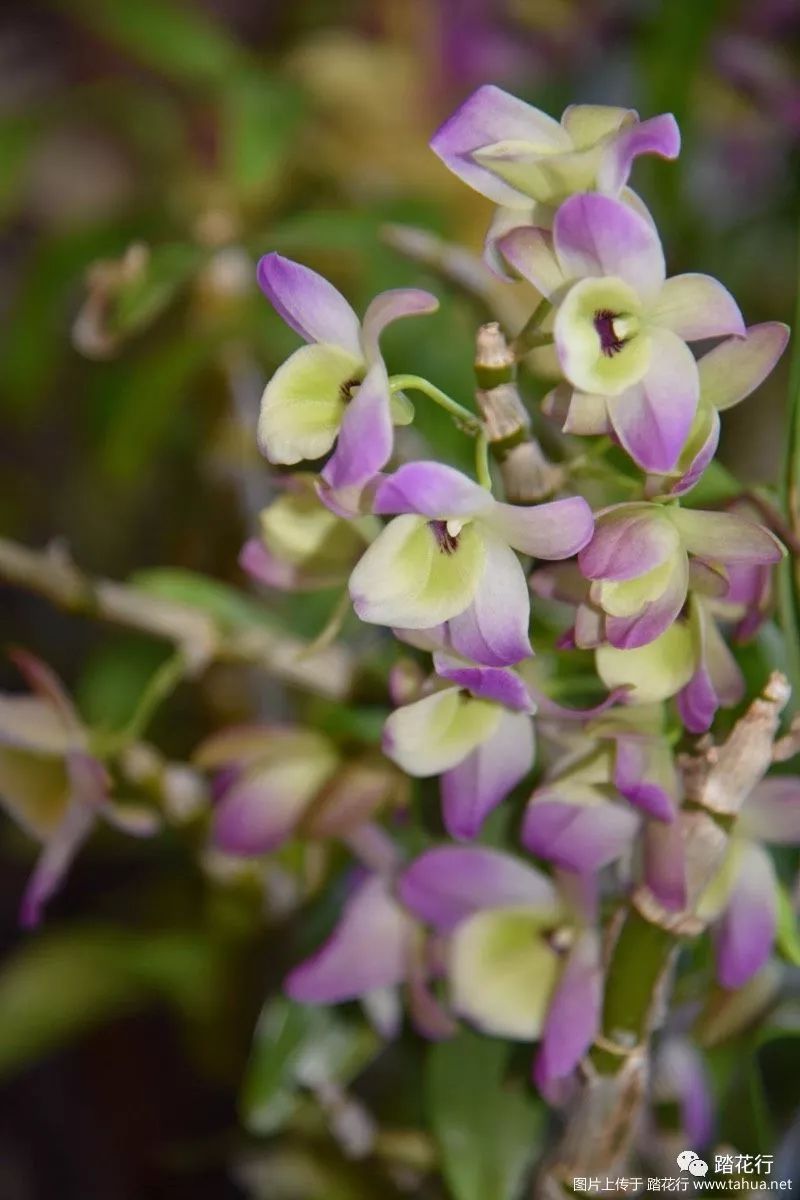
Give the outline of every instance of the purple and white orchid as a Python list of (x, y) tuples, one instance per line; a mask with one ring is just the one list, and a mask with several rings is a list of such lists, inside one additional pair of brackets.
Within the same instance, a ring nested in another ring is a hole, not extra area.
[(406, 424), (413, 418), (413, 409), (402, 394), (391, 395), (386, 368), (380, 353), (379, 338), (384, 329), (398, 318), (434, 312), (439, 304), (432, 294), (411, 288), (383, 292), (371, 302), (361, 323), (350, 305), (332, 284), (309, 268), (271, 252), (258, 262), (258, 283), (282, 319), (308, 343), (293, 354), (272, 376), (262, 398), (258, 432), (260, 446), (270, 462), (289, 465), (324, 457), (337, 444), (321, 475), (343, 507), (387, 464), (393, 449), (393, 424)]
[(551, 233), (537, 228), (518, 228), (501, 239), (502, 252), (520, 274), (534, 284), (553, 306), (552, 327), (560, 367), (573, 392), (569, 402), (597, 426), (608, 422), (625, 449), (644, 470), (661, 473), (673, 470), (694, 423), (700, 392), (698, 366), (686, 342), (746, 333), (741, 313), (729, 292), (713, 278), (696, 273), (667, 278), (663, 250), (654, 225), (619, 200), (598, 194), (573, 195), (557, 210)]
[(666, 113), (641, 123), (635, 110), (604, 105), (570, 105), (559, 122), (538, 109), (490, 84), (478, 88), (437, 131), (429, 145), (455, 175), (499, 206), (489, 230), (487, 243), (491, 259), (499, 266), (492, 244), (507, 231), (520, 226), (550, 227), (555, 208), (573, 193), (595, 190), (616, 196), (624, 191), (635, 157), (651, 153), (670, 160), (678, 156), (681, 138), (674, 117)]
[(535, 558), (564, 559), (579, 551), (591, 537), (593, 522), (588, 503), (579, 496), (528, 507), (497, 502), (489, 491), (456, 470), (431, 461), (405, 465), (378, 485), (374, 505), (375, 514), (398, 514), (369, 547), (350, 577), (350, 592), (356, 612), (366, 622), (410, 629), (429, 629), (448, 621), (452, 648), (473, 661), (493, 666), (506, 666), (527, 658), (531, 652), (528, 629), (530, 609), (529, 596), (522, 567), (514, 550)]
[(425, 852), (399, 877), (398, 894), (405, 907), (446, 939), (444, 957), (449, 999), (454, 1012), (487, 1033), (516, 1040), (540, 1042), (533, 1073), (541, 1089), (571, 1073), (591, 1043), (598, 1029), (602, 975), (599, 942), (583, 903), (576, 904), (575, 889), (561, 889), (538, 869), (504, 853), (482, 847), (444, 847)]
[[(732, 512), (709, 512), (644, 502), (616, 505), (598, 515), (592, 540), (579, 554), (578, 563), (582, 574), (591, 581), (588, 602), (603, 614), (601, 638), (619, 649), (630, 649), (651, 643), (671, 625), (684, 608), (690, 588), (699, 592), (724, 597), (728, 589), (727, 568), (732, 567), (761, 568), (779, 562), (784, 552), (780, 542), (767, 529)], [(589, 627), (591, 621), (576, 621), (576, 628)]]
[(19, 921), (28, 928), (40, 923), (45, 905), (61, 886), (74, 859), (100, 819), (133, 836), (150, 836), (161, 825), (157, 814), (132, 804), (119, 805), (111, 797), (111, 779), (103, 763), (91, 752), (89, 734), (68, 695), (52, 671), (32, 655), (18, 651), (12, 657), (33, 692), (27, 695), (0, 694), (0, 802), (16, 822), (44, 846), (23, 896)]

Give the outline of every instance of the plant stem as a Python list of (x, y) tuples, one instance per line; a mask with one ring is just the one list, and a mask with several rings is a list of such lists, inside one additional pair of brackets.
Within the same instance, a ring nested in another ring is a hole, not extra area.
[(143, 691), (133, 715), (121, 731), (111, 736), (113, 740), (118, 739), (124, 745), (141, 739), (159, 706), (167, 699), (185, 676), (190, 666), (182, 650), (176, 650), (156, 670)]
[(89, 576), (76, 566), (62, 547), (55, 545), (41, 552), (0, 537), (0, 580), (42, 595), (67, 611), (114, 623), (173, 643), (185, 658), (188, 672), (199, 672), (215, 660), (256, 666), (291, 684), (337, 700), (349, 695), (356, 666), (348, 649), (338, 644), (307, 657), (308, 644), (281, 629), (259, 624), (236, 627), (224, 626), (213, 614), (202, 608), (149, 593), (136, 587)]
[(489, 463), (489, 444), (485, 431), (478, 434), (475, 445), (476, 476), (479, 483), (484, 487), (491, 491), (492, 487), (492, 481)]
[(393, 394), (399, 391), (414, 390), (421, 392), (466, 426), (470, 433), (479, 433), (481, 426), (480, 419), (475, 413), (471, 412), (427, 380), (422, 377), (411, 375), (397, 375), (391, 377), (389, 382), (390, 390)]

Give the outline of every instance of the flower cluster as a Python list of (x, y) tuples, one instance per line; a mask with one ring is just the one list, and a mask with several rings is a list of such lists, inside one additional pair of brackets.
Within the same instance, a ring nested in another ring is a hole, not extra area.
[[(439, 777), (444, 830), (460, 843), (481, 838), (488, 815), (534, 772), (536, 729), (549, 751), (519, 826), (519, 845), (542, 865), (487, 845), (432, 845), (409, 862), (401, 829), (395, 839), (375, 824), (379, 802), (351, 802), (346, 835), (369, 869), (355, 880), (338, 927), (318, 952), (290, 974), (285, 987), (297, 1001), (328, 1004), (404, 988), (415, 1026), (432, 1039), (451, 1035), (458, 1017), (493, 1035), (540, 1043), (534, 1077), (543, 1089), (570, 1074), (598, 1032), (603, 970), (598, 917), (599, 884), (609, 868), (623, 887), (642, 873), (667, 908), (684, 909), (681, 838), (661, 835), (679, 820), (684, 792), (673, 748), (680, 737), (708, 730), (719, 707), (738, 704), (745, 685), (724, 631), (751, 637), (768, 614), (771, 570), (785, 551), (746, 504), (706, 512), (682, 502), (714, 458), (722, 413), (757, 388), (781, 356), (789, 331), (777, 322), (749, 327), (724, 285), (702, 273), (669, 276), (655, 222), (627, 180), (639, 154), (676, 158), (680, 133), (669, 114), (644, 121), (625, 108), (572, 105), (559, 122), (494, 87), (482, 87), (437, 131), (431, 146), (450, 171), (498, 205), (487, 236), (486, 259), (496, 273), (532, 284), (542, 299), (514, 343), (522, 360), (532, 347), (547, 347), (556, 379), (541, 408), (568, 436), (589, 438), (610, 499), (595, 510), (576, 489), (531, 505), (498, 498), (481, 420), (422, 378), (390, 375), (378, 347), (379, 333), (397, 317), (434, 312), (436, 299), (420, 291), (387, 292), (370, 303), (362, 323), (332, 285), (307, 268), (270, 253), (259, 265), (259, 282), (273, 306), (307, 342), (273, 375), (264, 394), (258, 433), (263, 450), (273, 464), (321, 460), (319, 473), (294, 476), (262, 519), (262, 537), (247, 544), (242, 562), (263, 584), (298, 589), (345, 581), (358, 618), (390, 629), (405, 648), (388, 683), (396, 707), (384, 724), (382, 753), (408, 777)], [(237, 772), (224, 774), (215, 841), (229, 852), (251, 854), (271, 849), (312, 812), (342, 765), (325, 739), (302, 731), (263, 730), (212, 744), (203, 761), (220, 767), (234, 748)], [(721, 983), (737, 988), (765, 963), (774, 938), (776, 875), (757, 839), (799, 842), (800, 780), (765, 783), (746, 805), (723, 867), (695, 908), (697, 919), (716, 924)], [(414, 388), (443, 405), (476, 441), (476, 481), (440, 461), (408, 461), (392, 430), (415, 417), (405, 392)], [(578, 651), (591, 651), (607, 697), (588, 710), (556, 704), (550, 686)], [(551, 620), (572, 609), (573, 618), (554, 646), (545, 621), (541, 643), (531, 644), (531, 590)], [(605, 451), (627, 454), (636, 495), (619, 503)], [(568, 452), (560, 479), (577, 482)], [(411, 655), (430, 655), (430, 673)]]
[[(451, 1037), (460, 1018), (494, 1036), (539, 1043), (533, 1078), (548, 1094), (570, 1076), (598, 1034), (604, 986), (603, 898), (640, 886), (679, 923), (714, 930), (720, 984), (740, 988), (766, 963), (776, 935), (779, 880), (763, 843), (800, 844), (800, 779), (784, 775), (759, 784), (729, 829), (723, 864), (698, 897), (687, 889), (686, 788), (678, 753), (745, 695), (744, 677), (731, 644), (752, 637), (769, 617), (772, 572), (785, 550), (745, 497), (722, 508), (695, 508), (690, 495), (715, 457), (722, 413), (748, 396), (774, 368), (789, 335), (776, 321), (748, 327), (728, 289), (705, 274), (669, 275), (654, 219), (627, 182), (637, 156), (677, 157), (680, 133), (669, 114), (642, 121), (628, 108), (570, 106), (559, 122), (494, 87), (482, 87), (436, 132), (431, 147), (451, 172), (498, 205), (486, 240), (486, 262), (513, 287), (532, 284), (540, 298), (496, 374), (482, 363), (479, 414), (422, 377), (389, 373), (380, 336), (396, 319), (435, 313), (436, 297), (414, 288), (383, 292), (358, 316), (335, 287), (312, 269), (271, 252), (259, 262), (258, 281), (274, 309), (305, 342), (274, 372), (263, 393), (257, 439), (276, 472), (277, 494), (241, 553), (241, 565), (261, 585), (290, 592), (338, 589), (341, 597), (325, 636), (335, 636), (348, 608), (398, 652), (383, 683), (393, 707), (371, 744), (290, 722), (220, 730), (197, 748), (194, 767), (210, 774), (215, 805), (209, 839), (219, 855), (250, 859), (279, 852), (295, 838), (343, 844), (359, 860), (335, 931), (285, 982), (296, 1002), (326, 1005), (359, 998), (387, 1034), (396, 1028), (402, 991), (416, 1028), (432, 1039)], [(55, 680), (26, 663), (35, 698), (0, 697), (0, 789), (11, 812), (46, 846), (25, 901), (26, 919), (33, 920), (98, 816), (121, 821), (104, 763)], [(509, 442), (492, 418), (493, 394), (512, 389), (533, 348), (553, 378), (540, 412), (555, 424), (560, 457), (536, 503), (520, 503), (503, 465)], [(419, 441), (395, 432), (415, 420), (411, 390), (442, 406), (475, 447), (475, 479), (443, 462), (411, 457)], [(410, 780), (438, 779), (445, 841), (407, 827)]]

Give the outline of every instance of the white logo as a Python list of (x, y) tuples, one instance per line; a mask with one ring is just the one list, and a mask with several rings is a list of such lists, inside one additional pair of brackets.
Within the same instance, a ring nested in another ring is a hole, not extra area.
[(706, 1175), (708, 1171), (708, 1164), (703, 1160), (692, 1150), (683, 1150), (677, 1157), (677, 1163), (682, 1170), (688, 1170), (692, 1175), (702, 1177)]

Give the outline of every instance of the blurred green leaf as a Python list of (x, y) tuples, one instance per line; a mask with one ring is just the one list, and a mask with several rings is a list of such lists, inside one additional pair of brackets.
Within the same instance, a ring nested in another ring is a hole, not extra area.
[(783, 886), (779, 886), (777, 890), (778, 907), (777, 946), (782, 956), (795, 966), (800, 966), (800, 930), (798, 926), (798, 919), (790, 897)]
[(706, 469), (699, 482), (686, 496), (681, 498), (681, 504), (687, 507), (698, 508), (715, 507), (742, 495), (743, 485), (717, 460), (713, 460)]
[(0, 342), (0, 388), (5, 406), (16, 414), (34, 420), (48, 397), (48, 386), (53, 382), (59, 362), (72, 354), (69, 342), (69, 308), (87, 266), (96, 259), (120, 254), (130, 238), (120, 226), (95, 226), (43, 239), (37, 246), (26, 269), (25, 278), (11, 311), (5, 321)]
[(120, 482), (130, 482), (140, 476), (168, 436), (176, 431), (194, 380), (215, 353), (215, 343), (211, 337), (194, 336), (185, 340), (173, 341), (142, 353), (135, 361), (116, 362), (96, 368), (93, 383), (105, 407), (105, 434), (100, 453), (101, 466), (111, 476)]
[(6, 220), (13, 211), (19, 199), (20, 193), (25, 181), (25, 169), (29, 155), (35, 147), (40, 129), (39, 120), (27, 114), (12, 113), (0, 119), (0, 221)]
[(76, 697), (81, 713), (89, 726), (106, 729), (122, 727), (133, 715), (140, 697), (155, 671), (168, 656), (168, 652), (163, 645), (146, 638), (117, 636), (110, 643), (104, 644), (88, 657), (82, 670), (76, 690)]
[(169, 0), (113, 0), (109, 3), (99, 3), (95, 0), (70, 0), (66, 7), (70, 16), (136, 59), (177, 81), (193, 84), (224, 83), (240, 66), (245, 54), (222, 27), (214, 22), (196, 5)]
[(112, 305), (107, 317), (108, 332), (114, 338), (125, 338), (136, 334), (155, 321), (173, 301), (199, 265), (204, 253), (200, 248), (186, 244), (175, 243), (149, 248), (147, 260), (142, 270), (115, 292)]
[(299, 1088), (329, 1081), (345, 1086), (374, 1058), (379, 1049), (379, 1040), (370, 1027), (341, 1019), (328, 1009), (299, 1005), (280, 995), (266, 1002), (257, 1025), (251, 1055), (241, 1093), (240, 1104), (246, 1127), (255, 1133), (262, 1134), (274, 1131), (288, 1118), (294, 1108), (294, 1099)]
[(135, 586), (154, 595), (201, 609), (210, 615), (224, 627), (231, 629), (258, 626), (276, 629), (276, 619), (259, 602), (230, 586), (201, 574), (176, 568), (158, 568), (135, 573), (130, 581)]
[(434, 1134), (440, 1148), (443, 1172), (455, 1200), (512, 1200), (519, 1195), (527, 1172), (537, 1152), (542, 1130), (542, 1109), (521, 1085), (506, 1082), (505, 1075), (509, 1054), (508, 1044), (464, 1031), (458, 1037), (435, 1045), (428, 1053), (425, 1084), (427, 1105)]
[(23, 943), (0, 970), (0, 1078), (20, 1068), (98, 1024), (161, 997), (187, 1009), (209, 993), (209, 955), (203, 941), (193, 935), (169, 932), (141, 934), (109, 927), (91, 926), (49, 931)]
[(271, 192), (282, 179), (287, 155), (295, 141), (299, 122), (304, 112), (303, 95), (295, 86), (269, 73), (252, 71), (238, 74), (226, 86), (221, 99), (221, 133), (223, 168), (238, 194), (247, 199), (264, 199), (264, 192)]

